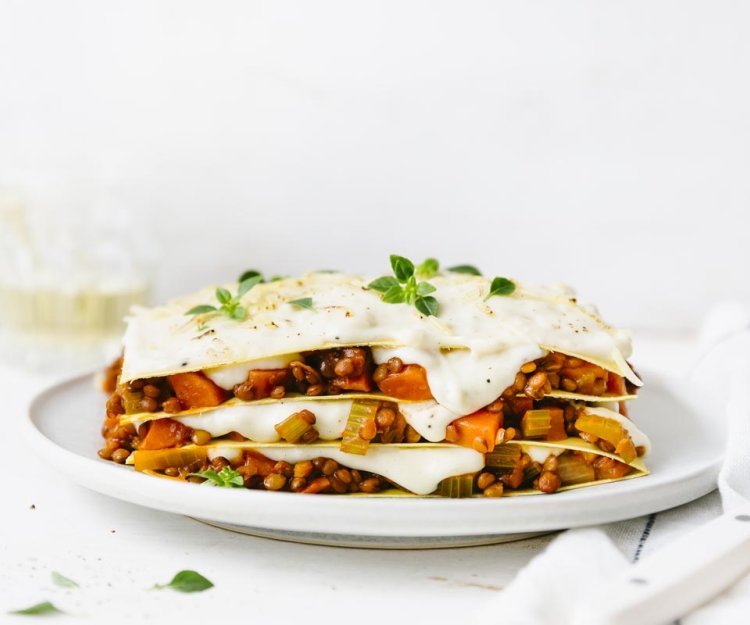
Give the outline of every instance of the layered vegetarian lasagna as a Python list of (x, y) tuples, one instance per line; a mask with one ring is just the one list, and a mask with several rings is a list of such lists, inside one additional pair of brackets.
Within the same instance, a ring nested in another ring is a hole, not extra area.
[(641, 383), (627, 362), (630, 352), (629, 336), (604, 324), (592, 308), (582, 306), (566, 288), (535, 288), (503, 278), (486, 278), (469, 265), (442, 271), (431, 259), (416, 267), (404, 257), (392, 256), (392, 274), (376, 279), (326, 272), (266, 281), (252, 271), (235, 285), (206, 290), (156, 308), (135, 308), (128, 320), (123, 356), (106, 371), (105, 387), (109, 390), (100, 456), (151, 475), (218, 486), (309, 493), (465, 497), (547, 493), (644, 475), (648, 440), (629, 418), (626, 406)]

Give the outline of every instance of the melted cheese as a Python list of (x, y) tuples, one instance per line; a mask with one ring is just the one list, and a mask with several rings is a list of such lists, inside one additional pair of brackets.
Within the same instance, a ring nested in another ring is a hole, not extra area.
[(399, 410), (404, 417), (406, 423), (413, 427), (422, 437), (431, 442), (439, 442), (444, 440), (447, 426), (454, 420), (460, 416), (434, 401), (428, 401), (405, 404), (399, 404)]
[[(322, 456), (330, 458), (343, 465), (354, 469), (372, 472), (385, 477), (415, 494), (424, 495), (434, 492), (437, 488), (440, 481), (448, 477), (480, 471), (484, 465), (484, 455), (471, 449), (450, 445), (435, 445), (421, 444), (417, 447), (404, 445), (371, 445), (366, 455), (349, 454), (339, 450), (337, 446), (305, 445), (275, 445), (259, 447), (251, 446), (263, 455), (274, 461), (285, 461), (292, 464)], [(210, 460), (220, 455), (231, 460), (237, 458), (243, 448), (242, 444), (227, 443), (214, 445), (208, 452)]]
[[(214, 290), (207, 290), (154, 309), (134, 308), (124, 339), (125, 353), (121, 381), (185, 371), (208, 370), (226, 386), (248, 370), (250, 361), (282, 355), (346, 345), (367, 345), (393, 348), (408, 361), (424, 365), (433, 395), (442, 406), (457, 414), (469, 414), (494, 400), (512, 382), (521, 365), (552, 350), (579, 356), (641, 384), (624, 361), (630, 354), (629, 336), (602, 323), (593, 311), (579, 306), (568, 291), (558, 288), (534, 289), (519, 284), (513, 296), (493, 297), (485, 301), (490, 281), (484, 277), (450, 274), (431, 279), (440, 308), (439, 317), (423, 317), (412, 305), (384, 303), (378, 293), (366, 289), (369, 278), (336, 274), (309, 274), (303, 277), (258, 285), (244, 296), (241, 303), (248, 309), (248, 318), (241, 322), (217, 314), (200, 317), (208, 329), (199, 333), (197, 320), (184, 314), (191, 306), (212, 302)], [(299, 310), (288, 304), (289, 300), (311, 296), (315, 310)], [(228, 369), (215, 369), (227, 365), (242, 365)]]
[(280, 437), (274, 427), (292, 414), (305, 409), (313, 411), (316, 418), (315, 426), (322, 440), (336, 440), (341, 438), (353, 402), (349, 400), (331, 401), (318, 401), (313, 405), (306, 401), (282, 399), (272, 403), (258, 404), (237, 404), (229, 406), (221, 406), (195, 414), (187, 415), (170, 416), (174, 419), (194, 429), (207, 430), (215, 439), (234, 431), (254, 441), (268, 443), (279, 441)]
[(508, 345), (502, 350), (483, 352), (478, 350), (458, 349), (442, 352), (410, 347), (386, 349), (374, 347), (373, 354), (376, 363), (386, 362), (390, 357), (397, 356), (404, 362), (418, 364), (425, 368), (430, 389), (437, 402), (458, 416), (472, 413), (496, 400), (506, 388), (512, 384), (521, 365), (544, 355), (544, 351), (535, 344), (524, 343), (517, 345)]

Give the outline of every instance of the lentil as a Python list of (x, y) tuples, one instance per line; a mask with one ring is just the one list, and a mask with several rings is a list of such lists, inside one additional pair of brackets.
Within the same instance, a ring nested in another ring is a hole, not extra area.
[(326, 459), (321, 469), (320, 469), (324, 476), (328, 476), (333, 474), (338, 468), (338, 463), (331, 459)]
[(367, 419), (364, 423), (358, 430), (358, 436), (362, 439), (366, 441), (370, 441), (374, 439), (377, 433), (377, 428), (375, 420), (371, 419)]
[(388, 368), (386, 364), (381, 364), (376, 367), (373, 374), (373, 380), (377, 385), (384, 380), (388, 375)]
[(158, 403), (155, 398), (150, 397), (146, 396), (141, 399), (140, 406), (144, 412), (155, 412), (159, 407)]
[(286, 484), (287, 478), (279, 473), (271, 473), (265, 477), (263, 483), (267, 490), (279, 490), (283, 488)]
[(485, 489), (496, 481), (496, 476), (492, 473), (488, 472), (484, 472), (479, 475), (477, 482), (477, 486), (480, 490), (484, 491)]
[(504, 491), (504, 487), (502, 482), (495, 482), (483, 490), (483, 494), (488, 497), (498, 497), (502, 496)]
[(212, 438), (211, 434), (207, 431), (198, 429), (192, 431), (191, 437), (191, 441), (196, 445), (205, 445), (209, 443)]
[(161, 393), (160, 389), (156, 386), (152, 384), (146, 384), (142, 390), (144, 395), (148, 397), (154, 398), (158, 398)]
[(537, 489), (544, 493), (552, 493), (558, 490), (561, 484), (561, 480), (557, 474), (551, 471), (545, 470), (540, 475), (536, 483)]
[(387, 361), (386, 365), (389, 372), (395, 374), (400, 373), (404, 367), (404, 364), (400, 358), (396, 357), (392, 357)]
[(368, 493), (372, 493), (377, 492), (380, 488), (380, 481), (377, 477), (373, 477), (362, 481), (359, 485), (361, 492)]
[(175, 397), (171, 397), (162, 403), (162, 410), (169, 414), (174, 414), (179, 413), (182, 409), (182, 407), (179, 399)]
[(334, 475), (339, 481), (345, 484), (350, 484), (352, 481), (352, 474), (347, 468), (343, 468), (336, 471)]
[(376, 417), (376, 424), (380, 430), (388, 430), (392, 426), (394, 422), (396, 417), (394, 411), (391, 409), (386, 407), (382, 407), (378, 409)]

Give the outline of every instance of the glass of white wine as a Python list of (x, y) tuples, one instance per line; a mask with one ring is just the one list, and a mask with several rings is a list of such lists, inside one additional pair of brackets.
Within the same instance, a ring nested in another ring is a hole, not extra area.
[(0, 358), (39, 371), (79, 370), (100, 364), (118, 353), (126, 314), (132, 305), (147, 303), (151, 283), (149, 272), (148, 232), (138, 234), (129, 220), (127, 211), (107, 201), (83, 201), (69, 193), (35, 196), (0, 191)]

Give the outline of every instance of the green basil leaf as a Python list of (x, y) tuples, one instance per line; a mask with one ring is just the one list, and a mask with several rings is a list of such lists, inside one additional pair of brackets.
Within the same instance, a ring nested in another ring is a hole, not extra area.
[(222, 487), (240, 487), (244, 486), (244, 481), (241, 474), (230, 467), (225, 467), (219, 472), (210, 469), (201, 472), (191, 473), (189, 475), (203, 478), (217, 486)]
[(269, 282), (274, 282), (286, 279), (286, 276), (278, 275), (274, 275), (276, 276), (272, 276), (269, 280)]
[(427, 282), (421, 282), (417, 284), (417, 289), (416, 291), (419, 296), (423, 296), (427, 295), (436, 291), (436, 288), (431, 284)]
[(222, 287), (218, 287), (215, 292), (216, 299), (222, 304), (227, 304), (232, 300), (232, 296), (230, 292), (226, 289)]
[(176, 574), (168, 584), (160, 585), (158, 584), (154, 587), (158, 589), (165, 588), (170, 588), (177, 591), (186, 593), (203, 591), (215, 586), (212, 582), (197, 572), (192, 570), (182, 570)]
[(56, 571), (51, 571), (51, 578), (54, 584), (60, 587), (68, 588), (72, 588), (79, 587), (79, 584)]
[(255, 286), (262, 281), (262, 277), (259, 275), (249, 277), (239, 283), (237, 298), (240, 298), (244, 295)]
[(247, 270), (241, 274), (238, 280), (239, 284), (250, 278), (260, 277), (260, 281), (264, 281), (262, 275), (259, 271), (255, 270)]
[(195, 476), (203, 478), (214, 483), (214, 484), (221, 485), (220, 483), (221, 481), (217, 472), (213, 470), (206, 470), (201, 472), (192, 473), (188, 474), (191, 476)]
[(238, 306), (233, 309), (230, 315), (235, 320), (241, 321), (245, 319), (247, 315), (246, 309), (242, 306)]
[(34, 605), (24, 609), (10, 611), (9, 614), (24, 615), (44, 615), (56, 613), (62, 613), (62, 611), (55, 606), (49, 601), (45, 601)]
[(491, 297), (496, 295), (505, 296), (512, 294), (516, 289), (515, 283), (508, 279), (503, 277), (495, 277), (491, 284), (490, 291), (484, 301), (486, 301)]
[(423, 314), (427, 316), (437, 316), (439, 309), (438, 301), (433, 296), (429, 296), (425, 297), (418, 297), (414, 306)]
[(439, 273), (439, 261), (434, 258), (428, 258), (419, 265), (416, 269), (416, 275), (421, 278), (429, 279), (429, 278), (433, 277)]
[(298, 308), (308, 310), (314, 311), (315, 309), (313, 303), (313, 301), (311, 297), (302, 298), (288, 301), (287, 303)]
[(399, 282), (406, 282), (409, 277), (413, 276), (415, 269), (413, 263), (408, 259), (404, 257), (396, 255), (391, 255), (390, 258), (391, 265), (395, 276)]
[(207, 313), (212, 312), (217, 312), (217, 308), (213, 306), (209, 305), (199, 305), (192, 308), (185, 313), (187, 315), (195, 315)]
[(475, 267), (471, 265), (458, 265), (447, 268), (449, 272), (459, 273), (480, 276), (482, 275), (480, 271)]
[(399, 282), (394, 277), (390, 276), (383, 276), (372, 281), (368, 284), (368, 288), (376, 291), (384, 293), (391, 288), (399, 286)]
[(241, 474), (235, 470), (230, 467), (224, 467), (219, 474), (219, 476), (222, 480), (225, 487), (244, 487), (244, 480)]
[(387, 303), (403, 303), (405, 300), (405, 294), (403, 290), (400, 286), (395, 286), (390, 288), (384, 293), (383, 297), (383, 301)]

